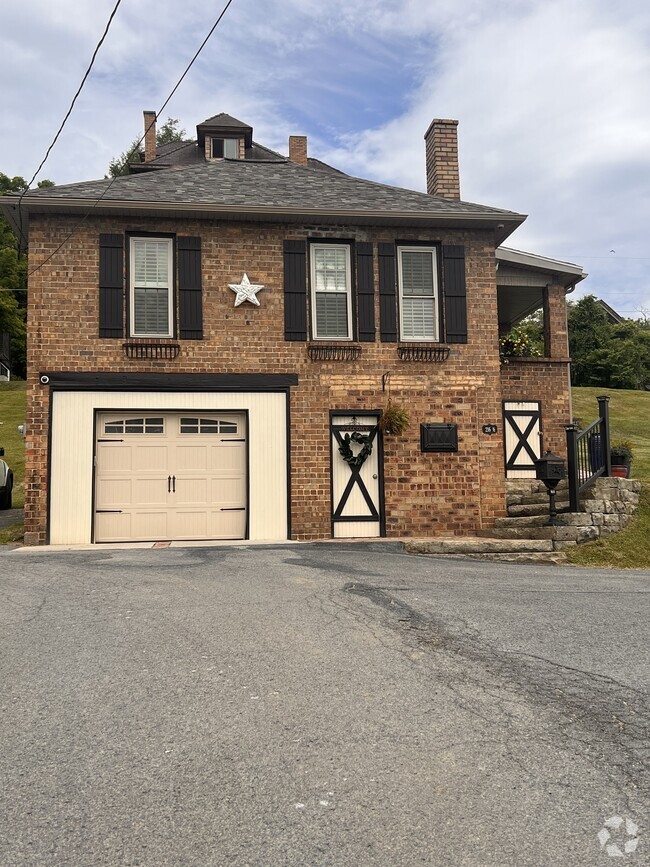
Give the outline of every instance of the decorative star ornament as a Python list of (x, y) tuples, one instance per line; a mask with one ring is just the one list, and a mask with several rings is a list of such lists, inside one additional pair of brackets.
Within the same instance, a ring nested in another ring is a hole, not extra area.
[(260, 306), (260, 302), (256, 296), (259, 291), (265, 288), (263, 285), (251, 284), (247, 274), (245, 272), (240, 284), (228, 284), (230, 289), (236, 293), (235, 308), (247, 300), (256, 306)]

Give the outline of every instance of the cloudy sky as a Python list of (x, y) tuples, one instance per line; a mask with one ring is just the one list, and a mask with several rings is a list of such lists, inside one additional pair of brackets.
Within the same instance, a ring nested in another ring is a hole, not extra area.
[[(351, 0), (236, 0), (162, 116), (178, 118), (190, 135), (204, 118), (223, 110), (253, 125), (255, 139), (286, 153), (289, 134), (307, 134), (311, 154), (355, 175), (415, 189), (425, 189), (423, 134), (433, 116), (459, 119), (462, 198), (526, 213), (529, 218), (506, 244), (580, 264), (590, 275), (575, 295), (591, 291), (628, 317), (650, 308), (650, 5), (644, 0)], [(142, 132), (142, 109), (158, 110), (222, 8), (222, 0), (124, 0), (65, 130), (40, 176), (62, 183), (103, 177), (109, 162)], [(79, 83), (115, 0), (5, 0), (0, 5), (0, 76), (3, 83), (0, 128), (0, 172), (32, 177)]]

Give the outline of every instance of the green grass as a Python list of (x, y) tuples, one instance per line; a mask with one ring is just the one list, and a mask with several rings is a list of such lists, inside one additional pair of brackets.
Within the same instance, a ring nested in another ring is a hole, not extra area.
[(650, 481), (650, 392), (593, 388), (573, 388), (572, 392), (573, 402), (573, 417), (579, 419), (585, 427), (598, 417), (597, 396), (606, 396), (610, 398), (609, 407), (611, 434), (612, 441), (627, 439), (631, 441), (633, 450), (632, 477)]
[(23, 539), (24, 528), (22, 521), (5, 528), (0, 529), (0, 545), (4, 545), (12, 543), (21, 543)]
[(598, 410), (596, 398), (602, 395), (609, 396), (610, 425), (612, 441), (626, 439), (632, 443), (633, 459), (630, 477), (642, 480), (643, 487), (638, 515), (626, 530), (595, 542), (579, 546), (569, 554), (568, 559), (572, 564), (580, 566), (608, 568), (650, 568), (650, 392), (593, 388), (573, 388), (573, 418), (579, 418), (585, 426), (597, 418)]
[(22, 381), (0, 382), (0, 445), (5, 451), (4, 459), (13, 471), (14, 475), (13, 506), (17, 508), (23, 508), (24, 502), (25, 452), (24, 441), (17, 429), (18, 425), (25, 422), (25, 388), (26, 384), (23, 380)]

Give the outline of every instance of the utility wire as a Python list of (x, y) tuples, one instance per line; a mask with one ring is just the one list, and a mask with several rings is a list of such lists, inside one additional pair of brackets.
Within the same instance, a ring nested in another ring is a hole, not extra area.
[[(224, 16), (233, 1), (228, 0), (221, 12), (206, 36), (166, 99), (156, 113), (157, 118), (170, 101)], [(107, 186), (85, 214), (81, 220), (55, 249), (37, 266), (29, 272), (27, 276), (31, 276), (39, 270), (51, 259), (56, 255), (85, 222), (93, 211), (109, 191), (118, 176), (114, 176)], [(143, 141), (146, 135), (147, 129), (129, 152), (137, 149)], [(128, 154), (123, 165), (128, 161)], [(20, 199), (18, 205), (20, 211)]]
[(22, 217), (20, 209), (22, 200), (24, 196), (42, 169), (58, 139), (69, 117), (91, 71), (98, 53), (105, 40), (113, 20), (122, 0), (117, 1), (108, 19), (103, 33), (93, 52), (91, 59), (79, 86), (61, 123), (41, 162), (28, 183), (26, 188), (20, 196), (18, 203), (20, 227), (21, 242), (23, 238), (22, 223)]

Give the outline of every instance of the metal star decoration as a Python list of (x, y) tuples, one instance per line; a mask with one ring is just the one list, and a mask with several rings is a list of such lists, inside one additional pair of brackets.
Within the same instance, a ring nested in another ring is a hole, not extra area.
[(256, 306), (260, 306), (260, 303), (256, 296), (259, 291), (265, 288), (263, 285), (251, 284), (247, 274), (245, 272), (240, 284), (228, 284), (230, 289), (236, 292), (235, 307), (240, 305), (247, 300)]

